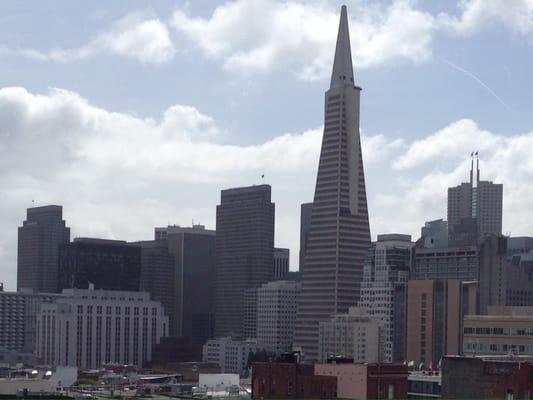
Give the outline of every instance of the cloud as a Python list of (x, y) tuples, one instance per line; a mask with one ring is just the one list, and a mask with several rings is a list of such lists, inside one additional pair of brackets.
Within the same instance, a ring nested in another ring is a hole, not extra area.
[(58, 48), (45, 52), (34, 49), (9, 49), (5, 47), (1, 50), (5, 53), (13, 53), (42, 61), (68, 62), (87, 59), (103, 54), (110, 54), (136, 60), (144, 64), (159, 64), (169, 61), (174, 57), (175, 49), (166, 25), (157, 18), (150, 18), (141, 13), (133, 13), (119, 20), (107, 31), (95, 37), (87, 43), (77, 48)]
[[(23, 221), (25, 209), (34, 201), (38, 204), (63, 203), (66, 222), (73, 229), (73, 236), (92, 236), (130, 240), (150, 239), (153, 235), (153, 227), (173, 223), (188, 225), (192, 219), (211, 227), (215, 226), (215, 208), (222, 188), (261, 183), (261, 173), (273, 189), (273, 199), (276, 204), (276, 245), (292, 248), (292, 266), (297, 265), (299, 234), (299, 204), (312, 200), (317, 169), (322, 131), (320, 126), (303, 132), (284, 133), (260, 144), (243, 146), (223, 144), (222, 128), (212, 118), (191, 106), (174, 105), (153, 118), (141, 118), (129, 114), (110, 111), (92, 104), (76, 93), (55, 88), (44, 94), (36, 94), (19, 87), (0, 89), (0, 221), (0, 281), (5, 281), (10, 289), (15, 287), (16, 265), (16, 228)], [(533, 234), (530, 200), (533, 196), (533, 162), (528, 152), (533, 146), (533, 132), (512, 136), (506, 136), (482, 129), (472, 120), (465, 119), (454, 122), (422, 139), (411, 142), (381, 134), (363, 134), (362, 141), (372, 234), (392, 232), (409, 233), (416, 237), (424, 221), (446, 216), (446, 188), (467, 179), (469, 151), (480, 150), (482, 178), (504, 183), (504, 230), (519, 234)]]
[(438, 18), (443, 27), (462, 35), (470, 35), (479, 32), (496, 23), (501, 25), (512, 32), (523, 35), (529, 35), (533, 34), (533, 0), (464, 0), (459, 3), (460, 12), (460, 16), (454, 16), (442, 13)]
[[(172, 25), (204, 53), (209, 58), (221, 61), (226, 69), (233, 71), (258, 72), (262, 73), (291, 66), (300, 78), (308, 80), (323, 78), (329, 74), (338, 25), (339, 11), (324, 3), (315, 3), (292, 1), (237, 0), (217, 6), (210, 18), (190, 17), (180, 8), (173, 13)], [(359, 6), (350, 11), (351, 38), (355, 65), (359, 68), (369, 68), (385, 64), (404, 61), (417, 63), (430, 58), (433, 23), (433, 18), (430, 14), (414, 9), (409, 1), (395, 1), (390, 6), (372, 5)]]

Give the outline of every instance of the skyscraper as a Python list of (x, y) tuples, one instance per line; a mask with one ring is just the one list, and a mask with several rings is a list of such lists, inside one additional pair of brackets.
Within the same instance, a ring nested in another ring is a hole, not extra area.
[(350, 306), (356, 305), (359, 299), (365, 257), (370, 243), (370, 237), (364, 176), (359, 129), (359, 108), (361, 88), (354, 85), (354, 81), (346, 6), (342, 7), (330, 87), (325, 96), (325, 123), (310, 225), (306, 248), (302, 281), (302, 292), (299, 305), (296, 332), (295, 344), (304, 351), (306, 359), (313, 360), (318, 359), (318, 346), (319, 322), (335, 314), (347, 313)]
[(241, 335), (243, 327), (243, 302), (246, 289), (255, 288), (273, 279), (274, 219), (275, 205), (271, 201), (271, 185), (258, 185), (254, 186), (222, 190), (221, 195), (221, 203), (217, 206), (216, 225), (216, 263), (215, 298), (215, 336), (226, 336), (232, 334)]
[(274, 258), (273, 263), (274, 272), (273, 272), (275, 280), (284, 280), (286, 277), (289, 271), (290, 249), (286, 248), (274, 248)]
[(37, 292), (44, 292), (53, 293), (58, 291), (58, 259), (59, 245), (70, 241), (70, 228), (66, 227), (65, 222), (62, 218), (62, 206), (54, 205), (27, 208), (27, 217), (22, 226), (18, 228), (17, 287), (18, 291), (22, 288), (30, 288)]
[(312, 203), (305, 203), (301, 205), (300, 222), (300, 239), (299, 262), (299, 271), (302, 272), (303, 270), (303, 265), (305, 257), (305, 250), (307, 243), (308, 236), (311, 217), (312, 207)]
[(489, 234), (501, 234), (502, 230), (502, 217), (503, 185), (480, 180), (479, 160), (476, 152), (476, 172), (474, 178), (474, 157), (471, 161), (470, 182), (459, 185), (448, 189), (448, 218), (449, 240), (451, 246), (470, 245), (474, 245), (481, 241)]

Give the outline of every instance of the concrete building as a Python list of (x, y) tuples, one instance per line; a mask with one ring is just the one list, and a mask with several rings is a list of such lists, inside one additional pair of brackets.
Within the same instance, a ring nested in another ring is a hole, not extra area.
[(425, 225), (421, 228), (421, 247), (428, 249), (431, 248), (439, 248), (448, 247), (448, 226), (447, 222), (442, 219), (435, 220), (426, 222), (425, 221)]
[(448, 189), (448, 217), (449, 237), (450, 245), (474, 245), (478, 242), (484, 239), (487, 234), (494, 234), (501, 235), (502, 231), (502, 217), (503, 185), (480, 180), (479, 160), (476, 152), (476, 173), (474, 178), (474, 158), (471, 160), (470, 181)]
[(273, 280), (274, 219), (275, 205), (271, 201), (271, 188), (268, 184), (223, 190), (221, 194), (221, 201), (217, 208), (216, 222), (217, 226), (216, 245), (215, 321), (215, 336), (242, 335), (243, 304), (244, 290), (251, 288), (256, 288), (265, 283)]
[(332, 357), (342, 357), (351, 359), (356, 363), (369, 363), (380, 362), (383, 358), (379, 355), (382, 350), (381, 342), (384, 335), (384, 322), (378, 318), (369, 316), (366, 310), (356, 307), (351, 307), (348, 313), (333, 316), (330, 320), (320, 322), (319, 333), (319, 361), (323, 363)]
[(36, 315), (42, 303), (54, 302), (59, 295), (54, 293), (49, 294), (43, 293), (35, 293), (30, 289), (23, 289), (18, 292), (7, 292), (0, 289), (0, 347), (10, 351), (17, 351), (32, 352), (35, 350), (36, 335)]
[(406, 360), (417, 365), (423, 364), (424, 367), (435, 370), (443, 356), (461, 354), (462, 346), (462, 328), (464, 315), (476, 313), (477, 305), (476, 283), (463, 283), (457, 280), (411, 280), (408, 284), (407, 323), (407, 355)]
[(405, 358), (405, 352), (407, 285), (412, 259), (414, 244), (411, 240), (411, 236), (398, 234), (387, 234), (385, 235), (378, 235), (377, 242), (373, 243), (369, 250), (365, 264), (361, 295), (360, 306), (368, 311), (370, 316), (375, 317), (383, 322), (381, 349), (381, 362), (403, 362)]
[(215, 250), (216, 232), (205, 228), (202, 224), (189, 227), (174, 226), (155, 228), (155, 241), (138, 242), (142, 249), (142, 266), (141, 289), (150, 293), (153, 299), (161, 302), (169, 319), (170, 328), (169, 332), (171, 336), (182, 336), (194, 339), (202, 343), (206, 340), (213, 337), (214, 329), (214, 294), (215, 272)]
[(338, 364), (332, 363), (315, 365), (315, 375), (329, 376), (337, 378), (337, 397), (344, 399), (407, 399), (408, 375), (408, 369), (406, 365), (400, 364), (362, 364), (344, 363)]
[(463, 281), (473, 281), (479, 279), (479, 269), (478, 248), (474, 246), (427, 248), (417, 246), (415, 250), (415, 256), (410, 275), (410, 279), (428, 279), (432, 280), (437, 279), (451, 279)]
[(533, 367), (531, 359), (525, 360), (518, 358), (453, 357), (444, 357), (442, 364), (442, 399), (487, 399), (528, 400), (533, 392)]
[(533, 307), (524, 307), (490, 306), (487, 315), (465, 315), (464, 319), (463, 338), (463, 351), (464, 355), (507, 355), (511, 353), (516, 354), (526, 354), (533, 355)]
[(311, 221), (312, 203), (305, 203), (301, 204), (300, 213), (300, 238), (299, 261), (299, 272), (303, 271), (305, 255), (305, 249), (306, 249), (309, 232), (310, 225)]
[(274, 248), (274, 273), (273, 271), (274, 276), (274, 280), (285, 280), (289, 271), (290, 250), (287, 248)]
[(110, 363), (131, 364), (140, 367), (147, 361), (151, 360), (152, 346), (160, 341), (160, 337), (167, 336), (168, 320), (160, 303), (150, 300), (149, 294), (144, 292), (135, 292), (73, 289), (65, 289), (60, 297), (53, 303), (43, 303), (37, 317), (37, 333), (36, 354), (44, 364), (53, 365), (78, 366), (83, 369), (98, 368), (104, 364)]
[(18, 228), (17, 286), (17, 290), (24, 288), (32, 289), (36, 292), (57, 293), (58, 283), (58, 257), (59, 245), (70, 241), (70, 228), (66, 227), (65, 222), (62, 218), (62, 207), (57, 205), (50, 205), (46, 206), (27, 208), (27, 217), (22, 226)]
[(233, 373), (241, 375), (245, 372), (247, 366), (249, 355), (258, 351), (259, 347), (256, 339), (248, 339), (242, 340), (229, 337), (220, 337), (222, 338), (210, 339), (204, 344), (203, 349), (202, 361), (215, 364), (219, 366), (222, 373)]
[(141, 250), (139, 246), (131, 245), (124, 241), (89, 238), (77, 238), (72, 242), (59, 245), (59, 266), (58, 291), (71, 288), (88, 289), (91, 283), (96, 289), (111, 290), (138, 291), (140, 287), (141, 263)]
[(325, 116), (324, 131), (304, 262), (301, 293), (297, 321), (295, 342), (303, 351), (307, 360), (316, 360), (318, 356), (318, 338), (319, 322), (334, 314), (344, 313), (359, 301), (360, 287), (363, 277), (363, 265), (370, 242), (370, 235), (364, 174), (359, 129), (360, 88), (355, 86), (350, 45), (347, 11), (342, 7), (330, 88), (325, 95)]
[(480, 313), (486, 314), (489, 306), (499, 306), (506, 305), (507, 288), (509, 284), (508, 280), (507, 265), (507, 238), (500, 235), (488, 235), (480, 246), (479, 257), (480, 270), (479, 277), (479, 291)]
[(257, 338), (257, 312), (258, 288), (249, 288), (244, 290), (243, 309), (243, 330), (242, 330), (244, 338)]
[(269, 352), (279, 353), (291, 350), (294, 339), (295, 319), (297, 311), (297, 301), (302, 287), (299, 283), (292, 281), (276, 281), (263, 284), (257, 291), (257, 339), (263, 348)]

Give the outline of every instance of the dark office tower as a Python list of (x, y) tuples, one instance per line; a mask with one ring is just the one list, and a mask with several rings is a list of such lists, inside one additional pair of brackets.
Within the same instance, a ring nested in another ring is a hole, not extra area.
[(482, 241), (488, 234), (501, 234), (502, 228), (502, 215), (503, 185), (480, 180), (479, 160), (476, 152), (476, 170), (474, 178), (474, 157), (471, 161), (470, 182), (454, 187), (448, 189), (448, 218), (449, 242), (451, 246), (471, 245), (475, 245)]
[(273, 280), (283, 280), (286, 278), (289, 271), (290, 249), (286, 248), (274, 248), (274, 252), (273, 269), (274, 267), (273, 276)]
[(72, 243), (62, 244), (59, 248), (59, 269), (58, 288), (60, 293), (63, 289), (75, 288), (80, 289), (88, 289), (92, 283), (95, 289), (130, 291), (139, 291), (140, 287), (141, 259), (141, 248), (136, 245), (131, 245), (124, 241), (92, 238), (76, 238)]
[(213, 297), (214, 289), (215, 245), (215, 231), (206, 229), (203, 225), (194, 225), (190, 227), (170, 226), (162, 228), (155, 228), (155, 241), (140, 242), (143, 252), (141, 287), (152, 295), (153, 300), (161, 301), (166, 313), (169, 317), (170, 336), (182, 336), (202, 342), (213, 337), (214, 323)]
[(245, 290), (257, 287), (273, 279), (274, 218), (275, 206), (271, 201), (271, 185), (258, 185), (254, 186), (223, 190), (221, 194), (221, 203), (217, 206), (216, 227), (216, 274), (215, 297), (215, 336), (242, 335), (244, 310), (243, 306)]
[(23, 226), (18, 228), (17, 288), (30, 288), (37, 292), (43, 292), (52, 293), (57, 291), (58, 285), (58, 252), (60, 244), (68, 243), (70, 239), (70, 228), (66, 227), (65, 222), (62, 218), (62, 206), (51, 205), (47, 206), (28, 208), (26, 221), (23, 222)]
[(342, 6), (330, 88), (325, 95), (325, 124), (309, 232), (306, 249), (302, 280), (302, 285), (295, 336), (296, 345), (302, 349), (307, 360), (316, 360), (318, 356), (318, 334), (319, 322), (335, 314), (347, 313), (350, 306), (356, 305), (359, 299), (365, 257), (370, 244), (370, 235), (359, 129), (359, 105), (361, 88), (354, 85), (346, 6)]
[(305, 250), (307, 242), (309, 230), (311, 219), (312, 203), (305, 203), (301, 204), (300, 225), (300, 239), (299, 262), (299, 271), (301, 272), (303, 271), (303, 267), (305, 255)]

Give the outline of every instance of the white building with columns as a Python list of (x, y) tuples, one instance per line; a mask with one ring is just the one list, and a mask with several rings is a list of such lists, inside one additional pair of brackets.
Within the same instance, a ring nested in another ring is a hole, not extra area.
[(97, 368), (106, 363), (118, 363), (142, 366), (145, 361), (151, 360), (152, 346), (160, 341), (161, 336), (167, 336), (168, 320), (160, 303), (150, 300), (149, 294), (144, 292), (132, 292), (99, 290), (65, 289), (62, 296), (53, 303), (43, 304), (37, 315), (37, 337), (36, 346), (38, 359), (47, 365), (69, 365), (81, 368)]

